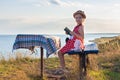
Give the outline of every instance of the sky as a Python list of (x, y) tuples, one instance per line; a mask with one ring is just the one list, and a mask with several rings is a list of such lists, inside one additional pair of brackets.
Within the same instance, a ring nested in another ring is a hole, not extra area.
[(65, 27), (69, 27), (72, 30), (76, 24), (74, 19), (73, 16), (72, 16), (75, 11), (79, 10), (83, 10), (85, 13), (87, 17), (87, 18), (84, 24), (85, 28), (85, 33), (119, 33), (120, 31), (120, 0), (0, 0), (0, 34), (42, 34), (64, 34), (64, 29)]

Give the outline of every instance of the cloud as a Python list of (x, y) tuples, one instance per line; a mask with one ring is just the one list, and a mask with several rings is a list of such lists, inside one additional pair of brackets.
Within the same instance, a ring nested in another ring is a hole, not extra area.
[(85, 9), (85, 8), (89, 9), (88, 8), (97, 10), (98, 12), (98, 8), (102, 10), (103, 9), (109, 9), (109, 11), (111, 7), (114, 8), (120, 8), (120, 4), (118, 3), (110, 3), (112, 2), (106, 3), (102, 3), (104, 4), (99, 3), (95, 4), (94, 2), (89, 3), (88, 1), (88, 3), (84, 1), (74, 0), (76, 1), (70, 0), (21, 0), (22, 2), (26, 2), (30, 3), (34, 6), (38, 7), (42, 7), (46, 6), (44, 7), (48, 6), (47, 7), (51, 6), (54, 7), (52, 6), (65, 7), (70, 7), (75, 8), (73, 7), (77, 8), (75, 7)]
[[(6, 27), (10, 26), (15, 27), (17, 27), (17, 25), (32, 25), (36, 24), (34, 25), (41, 24), (54, 21), (61, 19), (62, 18), (57, 18), (53, 16), (49, 16), (48, 14), (48, 16), (36, 15), (32, 15), (30, 16), (17, 16), (6, 18), (8, 17), (2, 17), (4, 18), (0, 17), (0, 26), (5, 26)], [(22, 27), (24, 26), (19, 26)], [(5, 25), (9, 25), (7, 26)]]
[(0, 25), (5, 24), (7, 24), (11, 22), (7, 19), (0, 19)]
[[(2, 26), (2, 30), (1, 28), (0, 33), (6, 34), (13, 33), (11, 34), (26, 33), (41, 34), (53, 34), (64, 33), (64, 29), (63, 31), (64, 27), (68, 26), (66, 27), (68, 27), (72, 30), (75, 25), (76, 25), (72, 18), (67, 18), (65, 19), (61, 19), (56, 21), (52, 21), (44, 23), (36, 24), (38, 23), (30, 22), (32, 23), (28, 22), (28, 23), (23, 20), (25, 19), (4, 19), (2, 20), (1, 18), (0, 22), (2, 22), (0, 23), (5, 22), (3, 23), (7, 25), (1, 25), (0, 26)], [(107, 33), (114, 32), (112, 33), (116, 32), (119, 32), (120, 28), (119, 20), (99, 19), (95, 19), (91, 18), (93, 19), (87, 19), (85, 23), (85, 32), (88, 33), (93, 32), (91, 33), (104, 32), (109, 32)], [(57, 28), (59, 30), (56, 30), (56, 26)], [(12, 25), (11, 23), (12, 21)]]
[(115, 7), (120, 7), (120, 3), (116, 3), (112, 5)]
[(20, 23), (24, 20), (20, 18), (15, 18), (17, 19), (0, 19), (0, 25), (13, 24)]
[(64, 3), (59, 0), (50, 0), (49, 2), (56, 5), (61, 5), (61, 3)]
[(84, 8), (89, 7), (93, 7), (93, 5), (85, 3), (82, 3), (78, 1), (73, 1), (75, 2), (71, 1), (67, 1), (57, 0), (44, 0), (40, 1), (36, 0), (34, 3), (33, 1), (33, 5), (38, 7), (49, 6), (54, 6), (52, 5), (63, 7), (86, 7)]

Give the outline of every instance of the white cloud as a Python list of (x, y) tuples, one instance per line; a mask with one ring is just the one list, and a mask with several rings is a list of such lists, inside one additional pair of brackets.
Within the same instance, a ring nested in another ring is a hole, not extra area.
[[(94, 32), (96, 28), (96, 32), (106, 32), (105, 28), (109, 32), (119, 32), (120, 28), (119, 29), (120, 24), (119, 24), (120, 16), (120, 3), (103, 4), (99, 3), (95, 4), (91, 3), (86, 3), (78, 1), (74, 0), (76, 1), (66, 0), (67, 1), (59, 0), (18, 0), (27, 6), (28, 7), (25, 12), (23, 9), (24, 8), (20, 8), (20, 10), (18, 11), (22, 12), (22, 14), (18, 12), (18, 14), (16, 15), (13, 14), (17, 12), (17, 10), (15, 10), (10, 7), (8, 11), (7, 9), (7, 12), (3, 12), (3, 15), (0, 16), (0, 26), (2, 26), (4, 30), (0, 30), (0, 32), (7, 33), (11, 30), (11, 32), (27, 32), (28, 28), (30, 31), (31, 32), (38, 32), (38, 33), (43, 31), (43, 32), (47, 30), (45, 29), (49, 29), (46, 31), (51, 31), (48, 33), (53, 33), (56, 26), (60, 28), (60, 30), (58, 31), (62, 32), (64, 27), (65, 26), (70, 24), (70, 26), (74, 24), (73, 21), (68, 21), (63, 20), (59, 21), (56, 20), (60, 18), (70, 17), (72, 13), (76, 10), (80, 9), (84, 10), (87, 16), (87, 19), (92, 18), (97, 18), (91, 22), (87, 23), (87, 32)], [(100, 18), (104, 19), (108, 19), (105, 21), (101, 21), (97, 20)], [(24, 7), (21, 5), (20, 5), (18, 6), (20, 7)], [(111, 21), (107, 21), (110, 19), (111, 19)], [(105, 24), (107, 23), (112, 23), (110, 24)], [(111, 28), (109, 30), (109, 27), (113, 27)], [(53, 22), (53, 21), (57, 21), (57, 22)], [(95, 26), (99, 26), (99, 28), (97, 27)], [(8, 13), (10, 14), (5, 14)], [(115, 20), (118, 19), (119, 19), (119, 20)], [(94, 22), (97, 21), (99, 22)], [(23, 12), (21, 11), (23, 10)], [(18, 7), (17, 8), (18, 10)], [(13, 10), (15, 11), (12, 11)], [(12, 12), (14, 13), (11, 13)], [(101, 27), (103, 28), (100, 28)], [(13, 29), (15, 30), (12, 30)]]
[(83, 3), (76, 1), (72, 2), (74, 1), (69, 1), (55, 0), (44, 0), (40, 1), (36, 0), (33, 4), (35, 6), (39, 7), (46, 6), (50, 6), (54, 5), (62, 7), (82, 7), (86, 8), (91, 7), (95, 7), (93, 5), (85, 3)]
[[(30, 15), (26, 16), (22, 15), (18, 16), (12, 16), (14, 17), (8, 16), (10, 17), (3, 17), (5, 16), (1, 17), (0, 15), (0, 27), (2, 25), (6, 25), (6, 24), (10, 25), (14, 25), (25, 24), (39, 24), (48, 22), (53, 21), (60, 19), (62, 19), (55, 16), (48, 15), (44, 16), (40, 14), (41, 15), (32, 15), (28, 16)], [(22, 26), (21, 25), (21, 27), (22, 27)]]
[(41, 0), (43, 1), (37, 1), (33, 3), (32, 4), (37, 7), (49, 6), (51, 3), (50, 2), (46, 0)]
[(115, 2), (114, 7), (120, 7), (120, 4), (116, 3)]
[[(11, 20), (15, 23), (13, 24), (5, 25), (6, 27), (3, 26), (2, 30), (0, 30), (0, 33), (9, 33), (7, 34), (11, 33), (15, 34), (22, 33), (32, 33), (37, 34), (35, 33), (39, 34), (37, 33), (41, 34), (39, 33), (43, 34), (41, 33), (45, 34), (45, 33), (49, 34), (64, 33), (64, 29), (63, 31), (64, 27), (68, 26), (66, 27), (68, 27), (72, 30), (75, 25), (76, 25), (74, 21), (72, 20), (74, 19), (69, 18), (67, 19), (63, 19), (55, 21), (52, 21), (44, 23), (37, 24), (31, 24), (33, 23), (32, 21), (30, 25), (30, 21), (28, 21), (28, 25), (24, 20), (21, 21), (25, 23), (14, 24), (17, 23), (13, 21), (17, 20), (19, 22), (22, 20), (18, 19)], [(119, 20), (112, 20), (106, 19), (108, 20), (100, 19), (87, 19), (86, 23), (85, 24), (85, 32), (87, 33), (94, 32), (92, 33), (102, 32), (106, 32), (110, 33), (111, 32), (116, 33), (114, 32), (119, 32), (120, 28)], [(60, 29), (58, 30), (56, 30), (56, 29), (57, 26), (57, 29)], [(3, 21), (7, 21), (9, 20), (5, 20)], [(2, 26), (1, 24), (0, 26)]]

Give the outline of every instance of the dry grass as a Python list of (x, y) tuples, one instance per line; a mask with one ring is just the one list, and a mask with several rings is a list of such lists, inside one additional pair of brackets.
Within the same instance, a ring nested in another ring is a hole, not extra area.
[(39, 77), (40, 73), (39, 68), (40, 67), (39, 63), (39, 59), (32, 59), (28, 57), (24, 57), (24, 59), (20, 54), (18, 55), (17, 55), (16, 59), (12, 58), (11, 58), (7, 61), (4, 59), (3, 58), (0, 62), (0, 80), (19, 80), (17, 79), (26, 80), (39, 80), (40, 78)]

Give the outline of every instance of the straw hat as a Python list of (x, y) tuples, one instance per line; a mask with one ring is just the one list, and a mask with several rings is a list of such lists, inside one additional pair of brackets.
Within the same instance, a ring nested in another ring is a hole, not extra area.
[(86, 19), (86, 16), (84, 12), (85, 11), (79, 10), (77, 11), (73, 14), (73, 17), (75, 17), (75, 15), (79, 14), (84, 18)]

